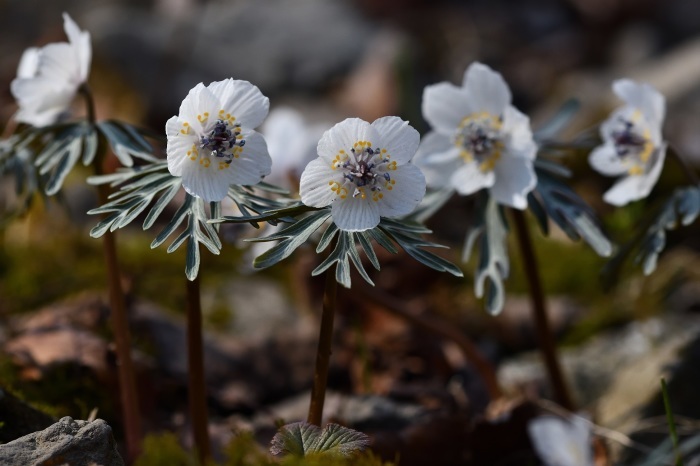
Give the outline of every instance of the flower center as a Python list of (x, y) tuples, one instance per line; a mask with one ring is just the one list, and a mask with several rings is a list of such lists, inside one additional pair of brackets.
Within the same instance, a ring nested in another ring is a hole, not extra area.
[(469, 115), (463, 119), (457, 129), (455, 137), (454, 143), (460, 150), (461, 157), (467, 162), (477, 161), (482, 172), (491, 171), (499, 159), (504, 146), (501, 137), (502, 121), (500, 117), (484, 112)]
[(612, 131), (612, 137), (617, 155), (622, 159), (626, 161), (631, 166), (628, 170), (629, 174), (636, 175), (646, 173), (653, 163), (651, 163), (654, 153), (654, 145), (650, 138), (650, 134), (649, 130), (641, 127), (636, 123), (640, 117), (639, 111), (634, 113), (631, 119), (620, 117), (617, 123), (617, 127)]
[(330, 181), (331, 189), (339, 195), (341, 199), (345, 199), (350, 189), (352, 189), (352, 197), (365, 199), (368, 193), (375, 202), (383, 198), (382, 189), (392, 190), (396, 182), (391, 176), (389, 171), (397, 169), (396, 161), (391, 161), (386, 149), (373, 148), (370, 141), (357, 141), (349, 151), (341, 150), (337, 153), (332, 163), (332, 170), (341, 170), (343, 175), (343, 182)]
[(218, 119), (208, 134), (202, 136), (200, 142), (200, 148), (210, 150), (211, 156), (223, 159), (223, 163), (230, 164), (234, 157), (237, 157), (241, 148), (245, 145), (245, 141), (242, 137), (241, 132), (241, 123), (232, 124), (229, 120)]

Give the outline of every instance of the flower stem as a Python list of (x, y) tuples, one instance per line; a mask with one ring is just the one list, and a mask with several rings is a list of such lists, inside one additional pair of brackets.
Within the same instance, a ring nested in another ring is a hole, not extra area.
[(204, 359), (202, 329), (202, 318), (200, 292), (200, 279), (198, 277), (191, 281), (186, 279), (187, 319), (188, 373), (188, 382), (189, 404), (195, 447), (201, 466), (210, 458), (210, 446), (208, 428), (206, 385), (204, 369)]
[(539, 348), (541, 352), (555, 399), (562, 407), (570, 411), (574, 411), (575, 407), (563, 375), (558, 357), (557, 350), (546, 311), (544, 296), (537, 263), (529, 231), (523, 212), (516, 209), (511, 209), (515, 225), (516, 234), (521, 252), (524, 266), (525, 275), (528, 282)]
[[(104, 234), (102, 238), (108, 277), (112, 329), (114, 334), (116, 348), (118, 373), (122, 412), (128, 464), (133, 462), (141, 452), (142, 430), (138, 399), (136, 387), (135, 373), (131, 356), (131, 343), (125, 299), (120, 280), (120, 272), (117, 258), (115, 234), (109, 231)], [(94, 101), (87, 84), (83, 84), (79, 90), (85, 99), (88, 117), (91, 124), (95, 123)], [(109, 187), (105, 185), (97, 185), (99, 204), (103, 205), (109, 202)], [(104, 153), (97, 156), (94, 162), (94, 172), (96, 176), (103, 174)]]
[(487, 389), (491, 401), (501, 398), (503, 393), (497, 378), (494, 367), (467, 336), (447, 322), (434, 315), (428, 317), (423, 315), (416, 304), (403, 302), (376, 288), (364, 287), (348, 295), (351, 299), (355, 299), (359, 303), (369, 300), (379, 305), (387, 311), (430, 333), (454, 342), (460, 349), (466, 358), (474, 367), (481, 377)]
[(334, 274), (330, 270), (326, 272), (319, 340), (317, 351), (315, 370), (309, 410), (307, 421), (311, 424), (321, 426), (330, 358), (333, 333), (333, 324), (336, 305), (337, 287), (337, 282)]

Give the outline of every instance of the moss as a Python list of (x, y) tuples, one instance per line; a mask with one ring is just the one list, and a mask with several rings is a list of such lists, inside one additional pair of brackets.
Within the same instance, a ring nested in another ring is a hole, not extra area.
[[(235, 436), (224, 449), (223, 454), (225, 459), (221, 462), (211, 462), (206, 466), (279, 466), (393, 466), (393, 463), (385, 463), (369, 451), (349, 458), (335, 457), (327, 455), (319, 455), (302, 458), (295, 457), (273, 458), (255, 440), (250, 432), (242, 432)], [(185, 450), (180, 444), (175, 434), (171, 433), (159, 433), (146, 436), (143, 443), (141, 456), (135, 461), (134, 466), (196, 466), (198, 463), (193, 454)]]
[(196, 466), (196, 462), (190, 453), (186, 452), (174, 434), (170, 433), (149, 434), (143, 439), (142, 452), (135, 462), (133, 466)]

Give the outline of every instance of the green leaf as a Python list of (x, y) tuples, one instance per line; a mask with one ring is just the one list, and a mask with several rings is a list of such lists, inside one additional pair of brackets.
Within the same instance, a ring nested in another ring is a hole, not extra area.
[(480, 298), (486, 297), (485, 303), (487, 311), (493, 315), (500, 314), (505, 301), (505, 289), (503, 281), (509, 276), (509, 260), (506, 243), (507, 235), (507, 227), (497, 203), (486, 192), (480, 196), (475, 222), (468, 232), (465, 244), (463, 260), (468, 261), (474, 247), (478, 242), (479, 257), (476, 270), (474, 287), (476, 296)]
[(257, 239), (257, 241), (264, 241), (281, 240), (279, 243), (255, 259), (253, 264), (255, 268), (266, 268), (271, 266), (286, 258), (290, 255), (310, 237), (331, 215), (329, 209), (326, 209), (314, 212), (301, 220), (299, 220), (275, 234), (262, 238)]
[(462, 277), (463, 273), (455, 264), (423, 248), (446, 248), (445, 246), (422, 239), (421, 234), (431, 233), (431, 231), (422, 225), (409, 220), (386, 219), (382, 218), (379, 225), (376, 229), (381, 231), (385, 237), (372, 231), (369, 232), (375, 239), (380, 238), (384, 243), (388, 238), (394, 241), (412, 257), (427, 266), (440, 272), (447, 272), (458, 277)]
[(603, 270), (604, 281), (609, 285), (617, 281), (622, 265), (630, 254), (636, 250), (635, 262), (642, 265), (644, 275), (650, 275), (656, 268), (659, 256), (666, 246), (666, 232), (682, 226), (687, 226), (694, 222), (700, 214), (700, 186), (686, 186), (675, 190), (671, 196), (658, 209), (652, 210), (652, 214), (645, 220), (639, 229), (640, 233), (622, 247), (618, 253), (607, 263)]
[(570, 99), (565, 102), (555, 114), (555, 115), (542, 125), (535, 133), (536, 140), (540, 141), (556, 137), (559, 132), (569, 123), (581, 106), (577, 99)]
[(133, 157), (137, 157), (150, 162), (156, 162), (160, 160), (151, 154), (152, 150), (151, 146), (140, 136), (135, 136), (138, 132), (132, 127), (124, 123), (115, 121), (101, 121), (96, 124), (98, 129), (108, 141), (113, 152), (124, 167), (129, 167), (133, 166)]
[(528, 195), (528, 202), (544, 234), (548, 234), (547, 217), (555, 223), (574, 241), (582, 239), (588, 243), (598, 255), (606, 257), (612, 254), (612, 244), (603, 231), (599, 221), (594, 210), (565, 183), (560, 179), (561, 173), (559, 164), (541, 159), (537, 159), (534, 164), (538, 179), (535, 190)]
[(272, 440), (270, 450), (273, 455), (285, 454), (303, 458), (308, 455), (321, 455), (347, 457), (355, 453), (361, 452), (369, 446), (369, 439), (367, 435), (340, 425), (331, 423), (325, 426), (323, 430), (316, 426), (305, 422), (299, 422), (282, 426)]

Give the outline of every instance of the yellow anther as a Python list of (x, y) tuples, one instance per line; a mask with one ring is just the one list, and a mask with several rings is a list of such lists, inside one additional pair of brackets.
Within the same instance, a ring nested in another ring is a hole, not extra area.
[(218, 168), (219, 170), (223, 170), (229, 167), (229, 165), (222, 161), (220, 161), (219, 164)]
[(638, 165), (633, 165), (635, 166), (630, 167), (628, 171), (629, 174), (632, 175), (642, 175), (644, 172), (644, 168)]

